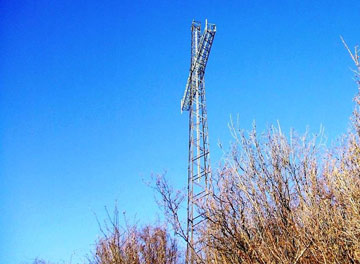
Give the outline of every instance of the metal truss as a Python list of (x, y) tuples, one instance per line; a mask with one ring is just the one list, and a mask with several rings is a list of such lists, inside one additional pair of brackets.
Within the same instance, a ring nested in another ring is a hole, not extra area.
[(202, 242), (198, 238), (199, 229), (202, 225), (205, 219), (203, 213), (200, 213), (198, 209), (206, 204), (207, 198), (211, 191), (211, 175), (209, 146), (207, 116), (205, 93), (205, 83), (204, 76), (207, 63), (216, 31), (216, 25), (205, 23), (205, 31), (201, 34), (201, 23), (193, 21), (191, 29), (192, 34), (191, 43), (191, 62), (190, 71), (185, 90), (184, 95), (181, 101), (181, 112), (185, 111), (189, 111), (189, 149), (188, 172), (188, 193), (187, 216), (187, 240), (186, 263), (191, 264), (198, 263), (199, 257), (204, 254), (201, 250), (201, 246)]

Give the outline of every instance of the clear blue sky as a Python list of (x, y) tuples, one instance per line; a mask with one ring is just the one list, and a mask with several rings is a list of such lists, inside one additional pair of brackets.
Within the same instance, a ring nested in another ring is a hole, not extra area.
[(169, 178), (178, 186), (185, 186), (186, 181), (188, 126), (187, 115), (180, 115), (180, 102), (188, 74), (190, 55), (190, 27), (192, 19), (217, 23), (217, 31), (206, 74), (209, 125), (213, 167), (218, 164), (221, 154), (217, 146), (218, 139), (227, 144), (230, 139), (227, 127), (230, 115), (239, 115), (241, 127), (248, 130), (255, 119), (260, 130), (279, 120), (284, 131), (294, 128), (302, 133), (307, 126), (316, 133), (322, 123), (330, 142), (347, 129), (353, 105), (352, 99), (356, 91), (349, 68), (353, 65), (338, 36), (343, 35), (351, 47), (360, 42), (360, 1), (261, 1), (255, 0), (237, 1), (4, 1), (0, 4), (0, 231), (0, 263), (26, 263), (37, 257), (55, 261), (79, 260), (92, 249), (99, 232), (93, 212), (105, 219), (104, 206), (112, 207), (117, 199), (120, 211), (126, 211), (129, 218), (137, 217), (142, 223), (155, 221), (159, 212), (153, 198), (154, 194), (143, 182), (149, 179), (151, 174), (166, 171)]

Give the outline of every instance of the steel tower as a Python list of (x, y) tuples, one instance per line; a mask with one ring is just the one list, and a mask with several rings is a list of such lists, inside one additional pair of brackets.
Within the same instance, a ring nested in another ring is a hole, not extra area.
[(190, 71), (185, 90), (184, 95), (181, 101), (181, 112), (185, 111), (189, 111), (189, 147), (188, 170), (188, 192), (187, 215), (187, 240), (186, 263), (192, 264), (198, 262), (199, 256), (204, 255), (201, 251), (201, 242), (198, 238), (198, 234), (197, 229), (204, 220), (204, 215), (198, 212), (198, 207), (206, 205), (208, 195), (211, 191), (211, 174), (209, 148), (207, 117), (205, 94), (205, 85), (204, 76), (206, 67), (216, 30), (216, 24), (208, 24), (206, 19), (204, 32), (201, 34), (201, 26), (200, 22), (192, 21), (191, 32), (191, 60)]

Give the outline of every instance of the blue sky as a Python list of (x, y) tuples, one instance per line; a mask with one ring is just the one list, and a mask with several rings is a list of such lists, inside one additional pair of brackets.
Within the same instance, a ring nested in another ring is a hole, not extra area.
[(56, 261), (79, 261), (93, 249), (96, 238), (100, 235), (94, 213), (101, 219), (105, 218), (104, 206), (112, 208), (116, 200), (121, 212), (125, 211), (130, 219), (136, 218), (143, 223), (151, 223), (157, 220), (159, 214), (152, 190), (143, 182), (149, 180), (152, 174), (167, 171), (167, 176), (176, 186), (185, 187), (187, 162), (188, 116), (180, 113), (180, 101), (185, 87), (190, 61), (190, 26), (193, 19), (215, 23), (217, 30), (206, 73), (206, 85), (212, 164), (215, 169), (223, 155), (217, 146), (218, 141), (228, 144), (230, 137), (227, 126), (231, 115), (239, 115), (240, 126), (248, 130), (255, 119), (260, 131), (279, 120), (283, 131), (295, 130), (302, 132), (308, 127), (314, 133), (323, 125), (330, 143), (348, 128), (356, 87), (352, 79), (352, 63), (339, 38), (341, 34), (351, 47), (360, 42), (360, 30), (358, 26), (360, 1), (247, 1), (1, 1), (0, 6), (0, 197), (0, 263), (28, 263), (35, 257)]

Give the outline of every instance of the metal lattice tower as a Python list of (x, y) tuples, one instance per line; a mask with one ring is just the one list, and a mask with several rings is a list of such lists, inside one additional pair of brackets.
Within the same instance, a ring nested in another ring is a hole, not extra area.
[(205, 204), (208, 196), (211, 191), (211, 174), (209, 148), (207, 117), (205, 94), (205, 85), (204, 76), (207, 63), (216, 31), (216, 24), (208, 24), (206, 19), (204, 31), (201, 34), (201, 26), (200, 22), (192, 21), (191, 32), (191, 62), (190, 71), (185, 90), (184, 95), (181, 101), (181, 111), (189, 111), (189, 149), (188, 172), (188, 193), (187, 216), (187, 240), (186, 263), (192, 264), (197, 263), (198, 256), (202, 254), (200, 246), (202, 242), (198, 240), (197, 228), (204, 219), (204, 215), (198, 212), (197, 207)]

